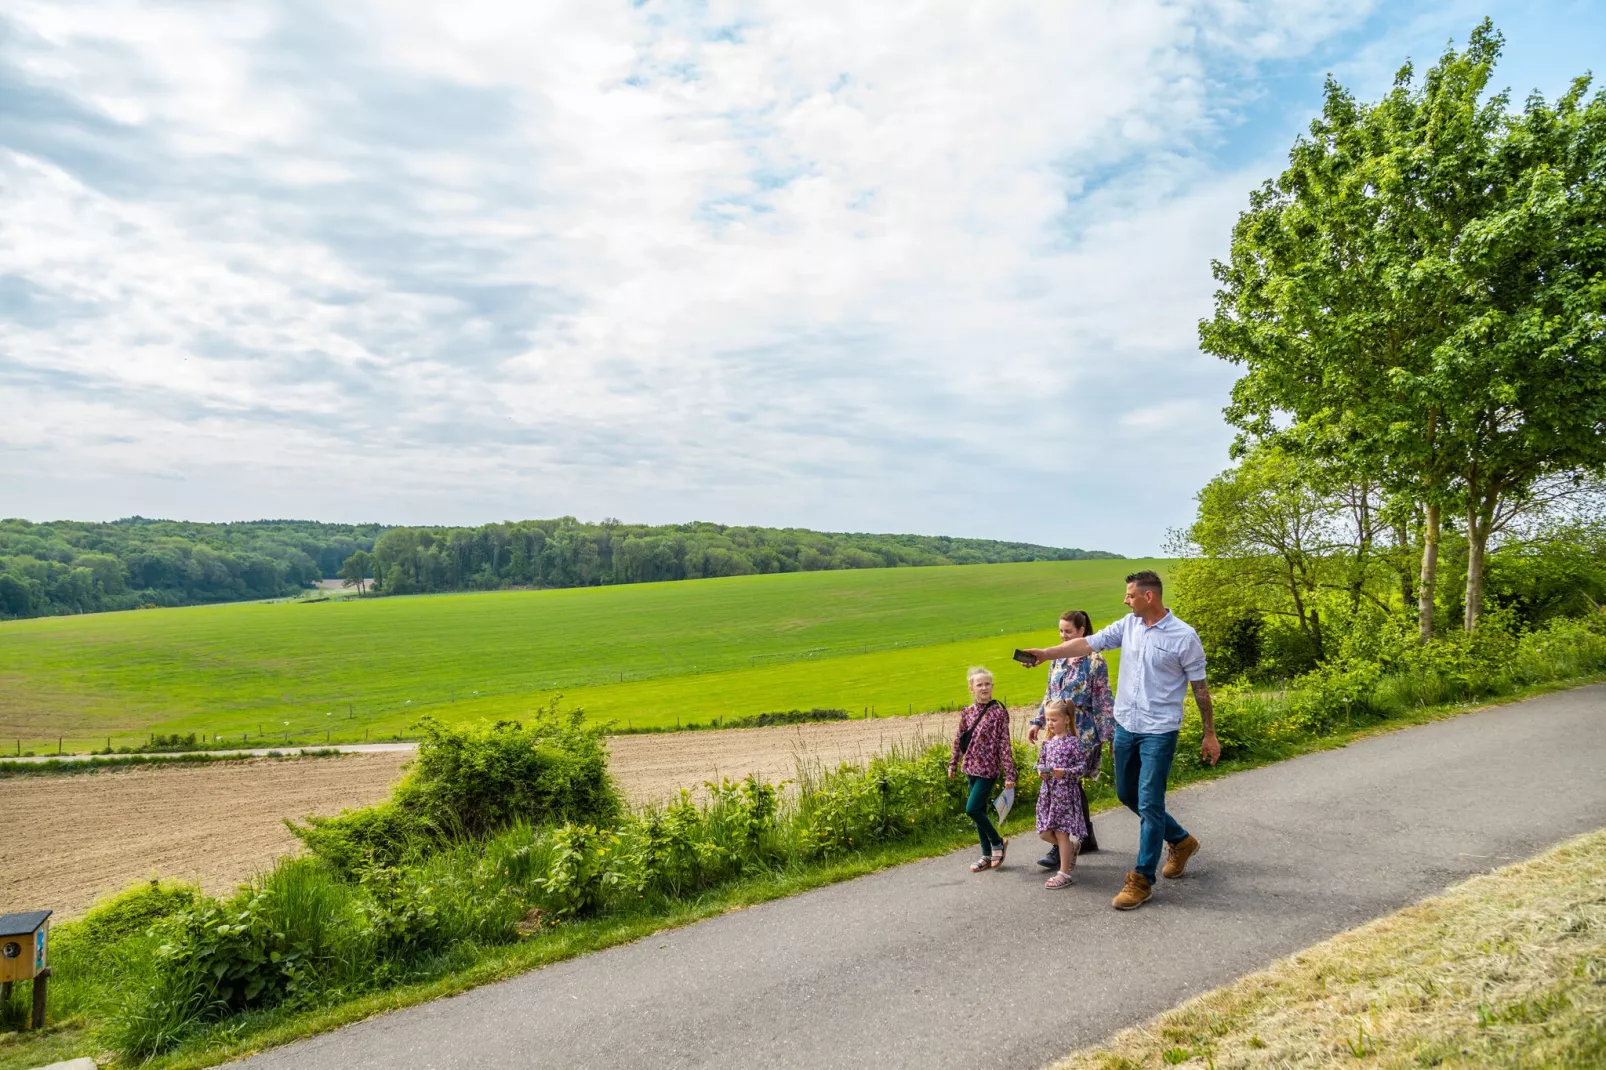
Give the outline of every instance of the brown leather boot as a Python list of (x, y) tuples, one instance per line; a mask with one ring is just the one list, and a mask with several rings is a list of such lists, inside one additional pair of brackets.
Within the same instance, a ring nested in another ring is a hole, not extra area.
[(1189, 859), (1199, 850), (1200, 843), (1193, 835), (1189, 835), (1175, 844), (1167, 844), (1167, 859), (1161, 871), (1162, 876), (1171, 879), (1182, 877)]
[(1129, 871), (1123, 889), (1112, 901), (1112, 907), (1119, 910), (1130, 910), (1139, 907), (1152, 896), (1152, 884), (1148, 879), (1135, 871)]

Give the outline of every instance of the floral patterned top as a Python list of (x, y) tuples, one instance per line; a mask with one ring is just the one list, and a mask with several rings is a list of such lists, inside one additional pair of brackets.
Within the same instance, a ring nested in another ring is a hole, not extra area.
[(1108, 667), (1102, 655), (1096, 652), (1082, 658), (1052, 660), (1043, 703), (1031, 724), (1042, 727), (1045, 717), (1044, 708), (1052, 701), (1066, 701), (1075, 708), (1076, 733), (1083, 741), (1105, 743), (1113, 739), (1114, 721), (1114, 701), (1109, 682)]
[[(1086, 742), (1074, 733), (1046, 740), (1041, 746), (1037, 768), (1042, 777), (1037, 804), (1037, 828), (1039, 832), (1062, 831), (1081, 840), (1088, 835), (1085, 798), (1080, 780), (1097, 771), (1103, 744)], [(1061, 780), (1050, 775), (1053, 769), (1064, 769), (1067, 775)]]
[(963, 711), (956, 731), (949, 769), (950, 773), (961, 766), (960, 738), (974, 726), (967, 751), (963, 754), (962, 770), (968, 775), (996, 778), (1002, 773), (1007, 783), (1017, 780), (1010, 735), (1008, 709), (999, 701), (991, 700), (984, 709), (973, 704)]
[(1068, 779), (1090, 777), (1097, 771), (1097, 761), (1102, 751), (1097, 745), (1090, 745), (1076, 735), (1066, 735), (1047, 740), (1041, 745), (1037, 766), (1038, 773), (1046, 774), (1055, 769), (1066, 769)]

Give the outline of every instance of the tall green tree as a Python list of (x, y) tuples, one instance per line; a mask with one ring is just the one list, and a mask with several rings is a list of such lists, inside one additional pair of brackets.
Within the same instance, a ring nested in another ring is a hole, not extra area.
[(364, 592), (365, 581), (372, 573), (374, 560), (372, 555), (365, 551), (357, 550), (343, 562), (340, 571), (344, 587), (357, 587), (359, 598)]
[(1467, 625), (1475, 625), (1481, 603), (1482, 557), (1502, 503), (1523, 498), (1534, 481), (1563, 468), (1598, 465), (1601, 322), (1602, 96), (1582, 107), (1587, 81), (1581, 79), (1554, 109), (1533, 98), (1522, 117), (1513, 117), (1505, 94), (1484, 97), (1502, 40), (1487, 20), (1474, 31), (1464, 52), (1449, 50), (1418, 84), (1408, 64), (1383, 100), (1365, 105), (1330, 78), (1321, 115), (1294, 145), (1288, 169), (1255, 192), (1235, 227), (1229, 259), (1213, 266), (1219, 284), (1215, 316), (1199, 325), (1202, 349), (1244, 366), (1227, 412), (1242, 432), (1239, 449), (1260, 440), (1343, 466), (1352, 476), (1422, 506), (1418, 619), (1424, 639), (1433, 629), (1442, 510), (1463, 506), (1479, 540), (1470, 574)]

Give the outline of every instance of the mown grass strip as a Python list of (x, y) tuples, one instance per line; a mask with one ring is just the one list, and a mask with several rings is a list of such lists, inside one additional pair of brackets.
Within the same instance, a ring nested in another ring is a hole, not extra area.
[(54, 759), (42, 762), (29, 762), (10, 760), (0, 761), (0, 778), (74, 775), (135, 767), (186, 765), (267, 760), (292, 760), (307, 758), (339, 757), (343, 752), (330, 748), (310, 748), (288, 752), (270, 751), (263, 754), (213, 754), (201, 753), (99, 756), (77, 759)]
[(1418, 1066), (1595, 1068), (1606, 1065), (1606, 829), (1574, 838), (1536, 858), (1470, 879), (1447, 892), (1314, 946), (1119, 1035), (1097, 1048), (1078, 1052), (1056, 1064), (1054, 1070), (1146, 1070), (1159, 1067)]

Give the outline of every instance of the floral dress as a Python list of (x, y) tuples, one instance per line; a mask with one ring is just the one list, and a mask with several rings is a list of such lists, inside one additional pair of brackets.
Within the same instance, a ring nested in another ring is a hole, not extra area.
[(1070, 703), (1075, 710), (1075, 733), (1088, 743), (1107, 743), (1114, 737), (1113, 695), (1109, 682), (1108, 666), (1102, 655), (1095, 652), (1085, 657), (1052, 661), (1042, 706), (1031, 724), (1041, 726), (1044, 722), (1044, 710), (1049, 702), (1062, 701)]
[[(1047, 740), (1041, 746), (1036, 767), (1042, 779), (1036, 809), (1038, 831), (1063, 831), (1080, 840), (1088, 837), (1087, 809), (1080, 778), (1091, 775), (1096, 769), (1101, 749), (1099, 744), (1089, 744), (1077, 736), (1068, 734)], [(1063, 779), (1053, 778), (1050, 771), (1055, 769), (1065, 769), (1067, 774)]]

